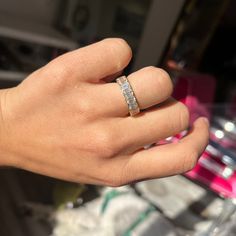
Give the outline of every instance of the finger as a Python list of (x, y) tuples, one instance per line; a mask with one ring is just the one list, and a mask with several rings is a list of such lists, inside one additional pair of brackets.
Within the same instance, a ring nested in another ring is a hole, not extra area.
[(57, 58), (50, 63), (49, 64), (51, 74), (54, 73), (59, 76), (65, 75), (67, 77), (71, 79), (73, 78), (77, 80), (92, 82), (98, 82), (104, 78), (108, 76), (116, 73), (122, 70), (127, 66), (131, 59), (132, 55), (131, 49), (126, 42), (122, 39), (114, 38), (109, 38), (111, 39), (106, 39), (99, 42), (79, 49), (65, 54)]
[(120, 120), (117, 124), (119, 128), (119, 132), (125, 134), (123, 140), (128, 151), (133, 151), (137, 150), (146, 145), (154, 143), (168, 137), (175, 135), (188, 128), (189, 124), (189, 112), (187, 107), (183, 103), (175, 101), (174, 99), (170, 99), (161, 106), (145, 111), (140, 115), (134, 118), (133, 117), (129, 117)]
[(208, 143), (209, 135), (209, 126), (205, 119), (206, 118), (200, 118), (195, 122), (193, 127), (189, 134), (178, 143), (159, 146), (146, 150), (142, 150), (137, 152), (130, 157), (125, 160), (121, 159), (120, 165), (122, 166), (120, 176), (122, 176), (121, 183), (122, 184), (145, 179), (151, 179), (178, 174), (186, 172), (190, 170), (195, 166), (197, 162), (199, 157), (205, 149)]
[[(147, 67), (131, 74), (128, 78), (133, 89), (139, 105), (141, 109), (146, 109), (164, 101), (171, 95), (173, 87), (171, 80), (168, 74), (163, 70), (158, 68), (152, 67)], [(99, 92), (101, 100), (105, 101), (103, 104), (105, 111), (112, 116), (126, 116), (128, 113), (128, 107), (121, 90), (118, 84), (114, 83), (106, 84), (99, 88)]]
[(143, 69), (128, 76), (128, 78), (137, 98), (139, 104), (141, 109), (145, 109), (151, 107), (164, 101), (171, 96), (173, 89), (173, 85), (171, 80), (170, 77), (167, 72), (160, 68), (152, 67), (147, 67)]

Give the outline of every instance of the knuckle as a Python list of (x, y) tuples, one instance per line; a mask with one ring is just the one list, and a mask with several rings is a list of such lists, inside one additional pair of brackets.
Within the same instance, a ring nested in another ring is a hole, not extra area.
[(170, 78), (169, 74), (163, 69), (162, 68), (158, 68), (154, 67), (155, 68), (157, 73), (158, 73), (159, 77), (160, 77), (165, 80), (169, 80)]
[(150, 77), (153, 81), (153, 86), (158, 88), (161, 92), (162, 91), (164, 99), (165, 98), (167, 98), (172, 94), (173, 90), (173, 84), (171, 79), (168, 73), (164, 70), (163, 69), (152, 66), (148, 66), (150, 67), (146, 67), (145, 69), (150, 76)]
[(179, 117), (179, 126), (181, 127), (179, 127), (181, 131), (182, 131), (188, 128), (189, 124), (189, 118), (190, 116), (188, 108), (183, 103), (179, 103), (179, 113), (178, 111)]
[(112, 176), (110, 183), (108, 184), (112, 187), (120, 187), (128, 184), (132, 181), (129, 181), (127, 174), (128, 173), (124, 173), (122, 170), (116, 175), (113, 174), (113, 178)]
[(160, 68), (156, 68), (158, 69), (159, 78), (160, 78), (159, 80), (162, 87), (160, 87), (164, 89), (162, 90), (166, 92), (166, 96), (168, 97), (172, 94), (173, 90), (173, 84), (171, 79), (168, 73), (164, 70)]
[(132, 169), (131, 167), (130, 169), (130, 162), (128, 161), (126, 162), (121, 166), (117, 169), (119, 170), (117, 175), (116, 176), (114, 180), (114, 183), (112, 184), (115, 184), (117, 188), (118, 187), (122, 186), (132, 183), (135, 179), (135, 175)]
[(125, 180), (120, 172), (120, 171), (119, 167), (115, 166), (110, 167), (104, 171), (104, 169), (101, 174), (104, 178), (103, 177), (103, 182), (104, 182), (106, 186), (114, 187), (118, 187), (123, 186), (126, 184), (127, 184)]
[(109, 39), (105, 39), (105, 41), (107, 44), (105, 48), (109, 53), (113, 62), (113, 67), (114, 65), (113, 71), (119, 71), (123, 69), (124, 62), (125, 60), (127, 65), (130, 60), (130, 59), (132, 56), (132, 51), (130, 47), (127, 42), (123, 39), (119, 38), (107, 38)]
[[(80, 100), (77, 105), (79, 113), (85, 115), (87, 118), (90, 114), (94, 115), (94, 106), (95, 107), (93, 102), (87, 97), (85, 98), (87, 99), (80, 99)], [(93, 112), (91, 112), (92, 110)]]
[(110, 158), (114, 156), (118, 152), (118, 148), (116, 144), (114, 136), (111, 130), (106, 131), (105, 129), (97, 134), (96, 140), (98, 148), (99, 155), (104, 158)]
[(108, 160), (105, 160), (106, 164), (102, 170), (100, 176), (103, 176), (103, 182), (107, 185), (113, 187), (118, 187), (123, 186), (129, 184), (133, 180), (133, 176), (131, 172), (128, 163), (129, 165), (129, 161), (121, 161), (117, 159), (116, 160), (112, 159)]
[(71, 77), (72, 79), (73, 72), (68, 64), (57, 61), (54, 60), (47, 65), (49, 66), (46, 66), (44, 71), (46, 74), (45, 78), (50, 78), (51, 82), (53, 82), (55, 88), (61, 89), (59, 88), (65, 88), (68, 84)]
[(52, 62), (50, 66), (50, 72), (52, 75), (53, 76), (57, 78), (69, 78), (71, 76), (72, 72), (72, 71), (69, 65), (67, 64), (69, 63), (64, 63), (64, 62), (61, 58), (61, 61), (58, 57), (58, 60), (54, 61), (56, 60), (52, 61)]
[(198, 155), (197, 151), (193, 150), (192, 150), (187, 154), (185, 154), (183, 161), (182, 167), (181, 171), (183, 172), (187, 172), (192, 170), (196, 165), (197, 164), (199, 155)]
[(154, 77), (155, 78), (159, 76), (159, 68), (158, 68), (154, 66), (149, 66), (142, 69), (146, 71), (145, 72), (149, 74), (151, 76), (149, 77)]

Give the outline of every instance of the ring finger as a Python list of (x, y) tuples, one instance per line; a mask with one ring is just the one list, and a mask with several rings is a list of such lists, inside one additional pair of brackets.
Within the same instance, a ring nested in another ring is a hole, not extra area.
[[(163, 70), (158, 68), (152, 67), (147, 67), (129, 75), (128, 79), (134, 92), (138, 102), (140, 109), (144, 110), (162, 102), (168, 99), (172, 93), (173, 87), (171, 80), (168, 74)], [(105, 106), (104, 110), (110, 115), (114, 117), (124, 117), (129, 113), (127, 104), (122, 93), (122, 92), (117, 83), (107, 83), (99, 87), (99, 94), (103, 94), (101, 99), (103, 100), (103, 106)]]

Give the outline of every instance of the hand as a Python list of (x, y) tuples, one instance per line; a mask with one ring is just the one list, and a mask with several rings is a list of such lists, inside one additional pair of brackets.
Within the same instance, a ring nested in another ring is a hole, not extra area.
[(188, 127), (189, 114), (187, 108), (181, 103), (169, 98), (172, 92), (172, 83), (167, 73), (161, 69), (149, 67), (140, 70), (128, 76), (142, 111), (137, 117), (129, 117), (126, 103), (117, 83), (107, 83), (127, 66), (131, 58), (131, 51), (126, 42), (120, 39), (107, 39), (87, 47), (71, 52), (59, 57), (32, 74), (17, 87), (0, 91), (1, 109), (0, 141), (1, 165), (12, 166), (49, 176), (70, 181), (113, 186), (119, 186), (135, 181), (172, 175), (188, 171), (193, 168), (208, 142), (208, 124), (205, 119), (198, 119), (189, 134), (178, 143), (158, 146), (145, 151), (142, 146), (152, 143), (178, 133)]

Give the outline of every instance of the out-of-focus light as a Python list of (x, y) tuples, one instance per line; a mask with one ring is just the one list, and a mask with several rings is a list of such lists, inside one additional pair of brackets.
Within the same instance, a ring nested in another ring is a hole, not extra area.
[(224, 136), (224, 132), (220, 130), (216, 130), (215, 132), (215, 136), (219, 139), (222, 139)]
[(217, 149), (210, 145), (208, 145), (206, 149), (206, 151), (208, 151), (211, 155), (218, 156), (220, 155), (220, 153)]
[(173, 137), (172, 136), (167, 138), (166, 137), (166, 141), (171, 141)]
[(230, 178), (233, 174), (234, 172), (234, 170), (232, 168), (226, 167), (222, 173), (222, 176), (226, 179)]
[(73, 202), (67, 202), (66, 204), (66, 208), (71, 209), (73, 209), (74, 205)]
[(232, 132), (235, 128), (235, 124), (232, 122), (226, 122), (224, 126), (224, 129), (229, 132)]

